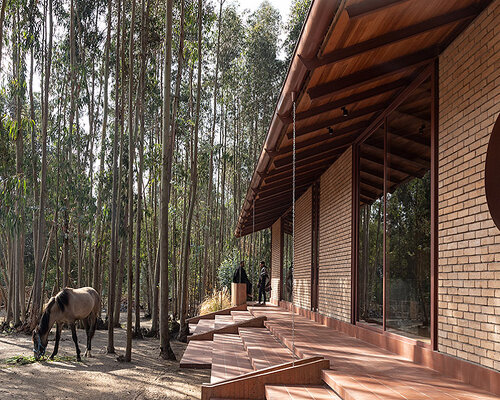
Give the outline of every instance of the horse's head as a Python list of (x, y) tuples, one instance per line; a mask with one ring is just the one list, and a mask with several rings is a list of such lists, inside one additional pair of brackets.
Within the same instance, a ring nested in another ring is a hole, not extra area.
[(41, 336), (39, 330), (38, 326), (33, 332), (32, 335), (34, 356), (36, 360), (38, 360), (42, 357), (44, 356), (48, 342), (48, 335), (44, 335), (45, 337)]

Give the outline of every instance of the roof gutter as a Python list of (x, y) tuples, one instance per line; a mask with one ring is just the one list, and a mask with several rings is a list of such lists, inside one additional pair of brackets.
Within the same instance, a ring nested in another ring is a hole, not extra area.
[(345, 0), (338, 1), (326, 0), (313, 0), (304, 25), (284, 82), (277, 105), (275, 109), (265, 142), (251, 180), (235, 232), (236, 237), (241, 237), (241, 225), (243, 221), (243, 217), (252, 207), (252, 202), (263, 179), (261, 175), (265, 172), (272, 158), (269, 152), (274, 151), (287, 124), (283, 122), (279, 115), (287, 115), (292, 107), (292, 95), (297, 96), (301, 89), (309, 71), (299, 58), (309, 59), (314, 57), (320, 52), (325, 38), (334, 26), (345, 6)]

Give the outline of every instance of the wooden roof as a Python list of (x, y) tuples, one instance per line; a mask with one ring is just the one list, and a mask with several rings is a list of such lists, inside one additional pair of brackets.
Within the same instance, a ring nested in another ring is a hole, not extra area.
[[(293, 127), (292, 98), (296, 97), (296, 198), (300, 197), (307, 189), (348, 147), (380, 129), (386, 116), (391, 115), (391, 135), (394, 145), (390, 158), (391, 175), (395, 185), (413, 176), (420, 176), (429, 169), (430, 159), (429, 129), (430, 119), (430, 89), (429, 78), (435, 59), (491, 1), (463, 0), (432, 1), (426, 0), (348, 0), (344, 2), (329, 0), (314, 0), (302, 32), (260, 157), (244, 203), (235, 234), (241, 236), (270, 226), (292, 205), (292, 185)], [(380, 162), (384, 155), (375, 135), (360, 150), (360, 200), (369, 203), (379, 196)], [(255, 226), (252, 224), (255, 211)]]

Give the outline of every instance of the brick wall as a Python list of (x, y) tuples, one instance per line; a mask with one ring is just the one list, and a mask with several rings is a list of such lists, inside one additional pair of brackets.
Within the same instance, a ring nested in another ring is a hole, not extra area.
[(500, 233), (492, 221), (485, 198), (484, 179), (484, 165), (489, 137), (495, 121), (500, 112), (500, 1), (494, 1), (439, 57), (439, 83), (439, 242), (438, 341), (439, 351), (490, 367), (500, 371)]
[(351, 293), (351, 224), (352, 202), (352, 152), (349, 148), (322, 176), (320, 182), (319, 263), (319, 285), (318, 304), (320, 313), (329, 316), (348, 322), (350, 321)]
[(294, 279), (293, 296), (295, 305), (308, 309), (310, 308), (311, 285), (311, 249), (312, 227), (312, 190), (310, 187), (306, 193), (299, 198), (296, 203), (295, 230), (294, 244), (295, 246), (294, 269)]
[(271, 286), (272, 288), (270, 301), (274, 304), (278, 304), (280, 297), (280, 289), (281, 283), (280, 278), (280, 274), (282, 255), (282, 248), (281, 221), (281, 217), (272, 225), (271, 232), (272, 236), (271, 241)]

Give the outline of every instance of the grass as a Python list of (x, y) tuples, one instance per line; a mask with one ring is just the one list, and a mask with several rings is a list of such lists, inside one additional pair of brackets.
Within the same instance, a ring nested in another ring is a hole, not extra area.
[(39, 362), (72, 362), (76, 361), (76, 358), (72, 356), (55, 356), (54, 359), (50, 359), (49, 356), (43, 356), (37, 361), (34, 356), (14, 356), (0, 361), (0, 365), (5, 368), (10, 367), (25, 365), (31, 364)]
[(226, 289), (228, 288), (224, 288), (220, 291), (213, 291), (212, 295), (207, 296), (203, 302), (200, 307), (200, 315), (204, 315), (213, 312), (228, 308), (231, 306), (230, 292)]

